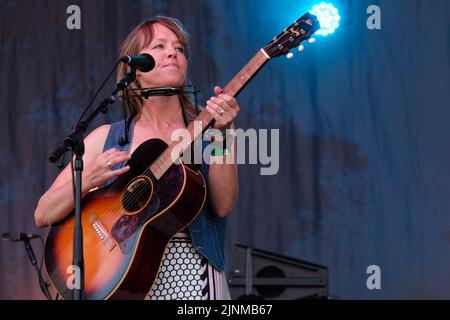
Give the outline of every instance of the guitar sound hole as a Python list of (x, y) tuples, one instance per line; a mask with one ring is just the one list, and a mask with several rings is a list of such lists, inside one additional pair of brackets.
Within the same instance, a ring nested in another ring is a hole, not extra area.
[(150, 178), (143, 176), (141, 176), (134, 179), (128, 184), (123, 193), (122, 198), (122, 204), (125, 211), (129, 214), (135, 214), (139, 212), (144, 208), (145, 208), (151, 199), (153, 192), (153, 184)]

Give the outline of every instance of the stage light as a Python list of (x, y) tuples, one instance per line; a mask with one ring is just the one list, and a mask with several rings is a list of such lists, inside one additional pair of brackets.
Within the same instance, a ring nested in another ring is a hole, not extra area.
[(334, 33), (339, 26), (339, 22), (341, 18), (339, 14), (339, 10), (330, 3), (321, 2), (323, 3), (318, 4), (314, 6), (310, 13), (316, 15), (321, 25), (321, 29), (316, 32), (316, 35), (326, 36)]

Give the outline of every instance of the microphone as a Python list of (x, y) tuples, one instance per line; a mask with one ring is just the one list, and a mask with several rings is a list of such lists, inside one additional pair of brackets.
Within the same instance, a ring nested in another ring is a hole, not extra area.
[(129, 65), (130, 67), (135, 68), (143, 72), (148, 72), (152, 70), (155, 66), (155, 61), (153, 57), (149, 54), (145, 53), (144, 54), (131, 56), (129, 55), (125, 56), (120, 59), (120, 61)]
[(28, 241), (32, 239), (40, 237), (38, 236), (40, 235), (30, 233), (16, 232), (14, 233), (3, 233), (1, 237), (2, 237), (3, 240), (18, 241)]

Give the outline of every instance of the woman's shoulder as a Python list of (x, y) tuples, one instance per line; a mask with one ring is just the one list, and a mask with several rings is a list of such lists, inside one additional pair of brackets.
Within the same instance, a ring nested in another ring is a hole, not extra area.
[(98, 154), (102, 152), (105, 143), (110, 130), (111, 125), (107, 124), (108, 125), (103, 125), (98, 127), (91, 132), (85, 139), (85, 143), (87, 150), (91, 150), (95, 153), (93, 154)]
[(111, 124), (107, 124), (98, 127), (91, 132), (87, 137), (87, 138), (94, 139), (100, 139), (105, 138), (105, 140), (107, 136), (111, 127)]

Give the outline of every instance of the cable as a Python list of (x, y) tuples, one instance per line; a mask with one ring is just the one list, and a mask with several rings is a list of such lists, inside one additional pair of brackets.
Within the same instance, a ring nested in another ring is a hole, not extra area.
[(94, 102), (100, 92), (106, 84), (108, 80), (109, 80), (111, 76), (115, 71), (118, 66), (121, 62), (119, 59), (115, 65), (104, 81), (100, 86), (90, 101), (88, 105), (83, 112), (77, 121), (72, 129), (75, 129), (82, 119), (86, 114)]

